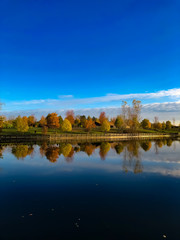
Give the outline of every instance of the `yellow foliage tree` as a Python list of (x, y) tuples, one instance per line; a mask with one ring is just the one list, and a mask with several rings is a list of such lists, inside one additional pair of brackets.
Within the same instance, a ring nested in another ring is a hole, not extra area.
[(25, 118), (26, 117), (21, 118), (19, 115), (16, 119), (16, 127), (17, 131), (22, 132), (27, 132), (29, 129), (27, 117)]
[(102, 124), (101, 129), (102, 131), (106, 132), (110, 130), (110, 125), (108, 121), (106, 120), (104, 120)]
[(63, 132), (68, 132), (72, 131), (72, 126), (69, 120), (68, 119), (64, 119), (64, 120), (62, 124), (61, 128)]

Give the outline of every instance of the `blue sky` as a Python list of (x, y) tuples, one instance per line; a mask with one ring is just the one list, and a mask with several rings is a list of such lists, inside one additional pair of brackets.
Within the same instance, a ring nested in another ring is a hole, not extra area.
[[(177, 93), (170, 95), (166, 94), (160, 97), (144, 97), (140, 99), (143, 104), (148, 104), (173, 102), (178, 103), (180, 99), (180, 22), (180, 1), (170, 0), (158, 0), (134, 1), (130, 0), (92, 1), (44, 1), (2, 0), (0, 4), (0, 30), (1, 34), (0, 41), (0, 98), (3, 103), (3, 111), (9, 111), (43, 109), (53, 110), (60, 109), (77, 109), (115, 107), (119, 107), (124, 95), (137, 94), (156, 93), (173, 89)], [(118, 99), (106, 98), (112, 94), (119, 95)], [(133, 100), (129, 95), (129, 101)], [(101, 100), (105, 97), (107, 101)]]

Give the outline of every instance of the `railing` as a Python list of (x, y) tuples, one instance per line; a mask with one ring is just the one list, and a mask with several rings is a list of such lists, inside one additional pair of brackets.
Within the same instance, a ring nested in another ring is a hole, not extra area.
[(174, 137), (178, 136), (178, 133), (133, 133), (112, 133), (92, 134), (89, 133), (85, 134), (73, 134), (67, 133), (69, 134), (55, 134), (49, 135), (51, 134), (43, 135), (38, 134), (28, 135), (0, 135), (0, 141), (7, 140), (5, 139), (12, 140), (47, 140), (74, 139), (74, 140), (81, 139), (123, 139), (140, 138), (144, 138), (163, 137), (170, 136)]

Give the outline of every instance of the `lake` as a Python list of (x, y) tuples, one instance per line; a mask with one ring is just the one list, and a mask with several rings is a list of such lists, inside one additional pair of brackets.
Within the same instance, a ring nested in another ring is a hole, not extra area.
[(167, 139), (165, 140), (154, 140), (111, 142), (81, 143), (66, 143), (52, 144), (44, 142), (36, 143), (0, 144), (0, 239), (27, 239), (99, 239), (123, 239), (153, 240), (160, 239), (180, 239), (180, 141)]

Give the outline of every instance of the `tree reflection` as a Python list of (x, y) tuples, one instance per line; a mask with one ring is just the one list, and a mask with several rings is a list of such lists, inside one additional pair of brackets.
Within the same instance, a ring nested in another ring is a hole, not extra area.
[(125, 151), (124, 152), (123, 167), (122, 167), (125, 172), (127, 172), (132, 169), (135, 174), (140, 173), (143, 171), (143, 166), (141, 161), (140, 144), (139, 142), (135, 141), (131, 142), (128, 142), (126, 145)]
[(106, 142), (102, 142), (100, 146), (100, 149), (99, 154), (102, 160), (105, 160), (106, 156), (109, 151), (111, 147), (110, 143)]
[[(133, 171), (135, 174), (143, 172), (143, 167), (141, 159), (143, 152), (146, 152), (150, 150), (152, 146), (152, 141), (146, 140), (140, 141), (130, 141), (114, 142), (108, 143), (110, 142), (82, 143), (76, 143), (72, 144), (68, 143), (52, 144), (46, 142), (42, 142), (39, 146), (39, 152), (42, 157), (46, 157), (52, 163), (56, 162), (61, 154), (64, 156), (65, 161), (69, 163), (73, 161), (74, 155), (81, 151), (85, 152), (90, 157), (93, 153), (98, 154), (98, 152), (94, 150), (99, 149), (99, 155), (102, 160), (105, 160), (108, 153), (111, 148), (115, 150), (112, 154), (116, 154), (121, 155), (117, 160), (120, 161), (123, 159), (122, 166), (123, 172)], [(23, 144), (19, 144), (15, 145), (13, 144), (11, 148), (8, 148), (17, 159), (24, 159), (27, 155), (32, 155), (34, 150), (33, 145)], [(165, 146), (172, 147), (173, 139), (157, 139), (153, 140), (156, 154), (159, 150), (159, 149)], [(6, 148), (4, 144), (0, 146), (0, 158), (4, 157), (3, 156), (3, 152)]]
[(39, 150), (42, 157), (44, 157), (46, 155), (46, 151), (48, 147), (47, 142), (43, 142), (40, 147)]
[(86, 145), (84, 149), (84, 150), (88, 156), (91, 156), (96, 148), (96, 146), (92, 144), (86, 144)]
[(59, 150), (60, 154), (63, 154), (64, 157), (68, 157), (72, 149), (72, 145), (68, 143), (69, 144), (61, 144)]
[(47, 148), (45, 153), (46, 157), (49, 161), (53, 163), (56, 162), (59, 156), (59, 147), (53, 146)]
[(142, 149), (145, 151), (149, 151), (150, 150), (152, 145), (150, 141), (144, 141), (146, 142), (141, 142), (140, 144)]
[(68, 155), (65, 159), (66, 159), (66, 162), (72, 162), (73, 161), (74, 153), (74, 148), (72, 146), (71, 150)]
[(167, 145), (169, 148), (172, 144), (173, 140), (171, 139), (167, 139)]
[(3, 155), (4, 147), (0, 145), (0, 158), (3, 158)]
[(115, 145), (115, 149), (117, 154), (121, 154), (122, 153), (124, 149), (124, 145), (121, 143), (117, 143), (119, 144)]
[(24, 159), (27, 155), (31, 155), (33, 153), (34, 149), (32, 146), (24, 145), (15, 145), (17, 146), (13, 146), (12, 149), (12, 154), (18, 159)]

